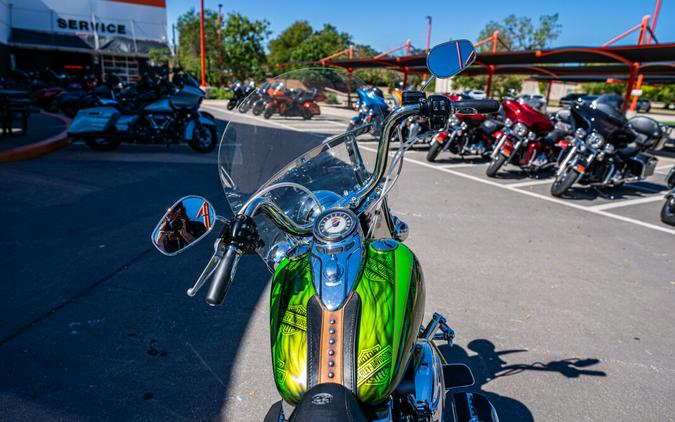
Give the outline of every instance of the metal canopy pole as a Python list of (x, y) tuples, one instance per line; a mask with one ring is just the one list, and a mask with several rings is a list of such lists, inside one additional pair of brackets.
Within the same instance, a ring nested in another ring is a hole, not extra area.
[(205, 57), (205, 49), (204, 26), (204, 0), (200, 0), (200, 50), (201, 72), (201, 86), (207, 86), (206, 80)]
[(493, 82), (493, 78), (495, 67), (494, 65), (488, 65), (488, 77), (486, 87), (486, 96), (489, 98), (491, 95), (491, 91)]
[[(631, 70), (631, 72), (627, 86), (627, 90), (623, 106), (623, 113), (628, 109), (628, 103), (630, 100), (630, 112), (634, 112), (637, 104), (638, 96), (636, 95), (631, 96), (633, 89), (640, 90), (643, 79), (643, 75), (638, 75), (637, 73), (639, 69), (639, 63), (633, 63)], [(642, 20), (640, 27), (640, 33), (638, 41), (638, 45), (644, 45), (645, 39), (649, 25), (650, 15), (645, 15)], [(637, 83), (635, 79), (637, 76)]]

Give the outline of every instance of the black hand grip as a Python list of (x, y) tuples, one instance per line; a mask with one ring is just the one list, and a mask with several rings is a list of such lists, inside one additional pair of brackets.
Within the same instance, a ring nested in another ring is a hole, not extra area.
[(225, 254), (223, 258), (219, 263), (214, 273), (213, 278), (208, 291), (206, 299), (207, 304), (214, 306), (218, 306), (222, 304), (225, 296), (231, 284), (232, 274), (236, 262), (238, 257), (238, 252), (235, 246), (228, 246)]
[(454, 107), (458, 110), (464, 108), (470, 108), (474, 109), (481, 114), (494, 113), (498, 111), (500, 107), (500, 102), (492, 99), (475, 100), (469, 99), (467, 100), (458, 100), (454, 102)]

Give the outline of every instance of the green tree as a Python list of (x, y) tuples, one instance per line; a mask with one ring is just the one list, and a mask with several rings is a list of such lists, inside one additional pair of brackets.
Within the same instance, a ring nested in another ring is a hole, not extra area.
[(344, 32), (338, 32), (337, 28), (329, 24), (325, 24), (321, 30), (315, 32), (296, 47), (292, 52), (290, 57), (291, 61), (316, 61), (345, 49), (351, 44), (351, 36)]
[(271, 64), (275, 64), (286, 63), (290, 61), (293, 51), (304, 41), (312, 35), (314, 31), (310, 24), (306, 21), (296, 21), (279, 34), (279, 36), (271, 40), (268, 45), (269, 53), (268, 59)]
[(267, 60), (264, 48), (264, 42), (269, 35), (269, 22), (265, 20), (252, 20), (238, 13), (229, 13), (225, 21), (225, 25), (222, 31), (222, 52), (225, 77), (229, 80), (235, 79), (260, 78), (265, 74)]
[[(560, 35), (562, 26), (558, 22), (558, 14), (544, 15), (539, 17), (538, 25), (534, 25), (531, 18), (512, 15), (507, 16), (502, 22), (492, 21), (488, 22), (480, 33), (479, 38), (484, 39), (492, 36), (494, 31), (499, 31), (500, 41), (497, 45), (496, 51), (513, 50), (534, 50), (546, 48)], [(522, 84), (525, 77), (516, 75), (499, 75), (493, 77), (492, 91), (491, 96), (497, 98), (505, 96), (511, 88), (518, 91), (522, 88)], [(487, 83), (487, 76), (457, 76), (454, 80), (456, 85), (466, 89), (484, 89)], [(484, 52), (491, 51), (492, 43), (485, 43), (477, 49)]]
[[(221, 34), (223, 41), (222, 45), (218, 45), (217, 22), (217, 12), (206, 9), (205, 14), (205, 42), (207, 83), (212, 84), (223, 84), (233, 79), (241, 79), (262, 76), (267, 62), (264, 50), (264, 41), (269, 35), (269, 23), (265, 20), (252, 20), (237, 13), (229, 13), (224, 21)], [(178, 18), (177, 27), (179, 38), (177, 64), (187, 71), (198, 76), (201, 72), (200, 57), (200, 23), (199, 14), (193, 8)]]

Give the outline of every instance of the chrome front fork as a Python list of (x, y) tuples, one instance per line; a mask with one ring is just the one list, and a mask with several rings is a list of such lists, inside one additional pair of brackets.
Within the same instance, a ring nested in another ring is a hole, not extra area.
[(508, 136), (508, 134), (504, 133), (500, 138), (497, 144), (491, 153), (491, 157), (492, 159), (496, 158), (504, 144)]

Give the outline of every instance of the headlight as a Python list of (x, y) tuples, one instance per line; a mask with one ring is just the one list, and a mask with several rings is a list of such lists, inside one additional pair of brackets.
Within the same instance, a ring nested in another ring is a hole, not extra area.
[(505, 127), (510, 128), (513, 124), (512, 120), (511, 120), (507, 118), (506, 120), (505, 118), (504, 125)]
[(454, 114), (450, 116), (449, 120), (449, 124), (452, 126), (456, 126), (460, 124), (460, 122), (459, 118), (455, 115)]
[(584, 129), (580, 128), (575, 131), (575, 137), (578, 139), (584, 139), (587, 134), (587, 133)]
[(535, 132), (529, 132), (527, 136), (527, 139), (530, 141), (532, 141), (536, 139), (536, 135)]
[(519, 122), (520, 123), (516, 123), (513, 129), (515, 135), (519, 137), (523, 137), (527, 134), (529, 130), (528, 129), (524, 124)]
[(596, 132), (593, 132), (589, 135), (588, 136), (587, 141), (589, 145), (593, 148), (598, 149), (602, 147), (604, 145), (605, 141), (603, 136)]
[(611, 144), (607, 144), (604, 149), (605, 153), (609, 154), (613, 154), (615, 150), (615, 147)]

